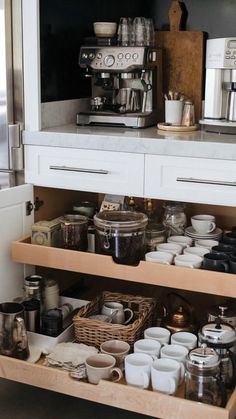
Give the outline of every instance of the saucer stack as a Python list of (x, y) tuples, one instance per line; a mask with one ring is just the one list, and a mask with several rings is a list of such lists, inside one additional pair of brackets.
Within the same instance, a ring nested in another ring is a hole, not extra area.
[(185, 236), (192, 238), (194, 241), (199, 240), (215, 240), (219, 241), (221, 239), (222, 235), (222, 231), (220, 228), (216, 227), (212, 232), (208, 233), (200, 233), (196, 232), (192, 226), (190, 226), (185, 229)]

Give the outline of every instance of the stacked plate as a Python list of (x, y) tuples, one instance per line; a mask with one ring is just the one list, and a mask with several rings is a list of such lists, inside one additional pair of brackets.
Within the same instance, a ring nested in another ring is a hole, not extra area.
[(206, 239), (215, 240), (219, 241), (221, 239), (222, 235), (222, 231), (220, 228), (216, 227), (212, 232), (203, 234), (204, 233), (198, 233), (194, 230), (192, 226), (190, 226), (185, 229), (185, 235), (192, 238), (194, 240), (202, 240)]

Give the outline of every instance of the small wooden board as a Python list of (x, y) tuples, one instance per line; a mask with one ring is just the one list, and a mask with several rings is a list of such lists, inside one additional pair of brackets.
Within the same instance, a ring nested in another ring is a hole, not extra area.
[(173, 125), (165, 123), (158, 123), (157, 128), (158, 126), (158, 129), (166, 131), (179, 132), (188, 132), (195, 131), (199, 129), (199, 125), (197, 124), (191, 126), (187, 126)]

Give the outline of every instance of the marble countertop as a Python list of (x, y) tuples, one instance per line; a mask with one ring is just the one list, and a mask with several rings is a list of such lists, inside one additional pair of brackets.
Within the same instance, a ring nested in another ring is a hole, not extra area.
[(174, 132), (161, 131), (154, 127), (142, 129), (135, 129), (103, 127), (80, 127), (73, 124), (50, 128), (35, 132), (24, 131), (23, 136), (24, 145), (45, 146), (88, 149), (113, 151), (134, 153), (151, 154), (190, 157), (236, 160), (236, 135), (212, 133), (199, 130), (200, 131), (176, 133)]

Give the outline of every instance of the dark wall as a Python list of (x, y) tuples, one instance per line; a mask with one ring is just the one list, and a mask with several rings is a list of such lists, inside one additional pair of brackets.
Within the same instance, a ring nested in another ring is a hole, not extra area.
[[(58, 100), (64, 100), (87, 96), (89, 91), (89, 80), (84, 79), (78, 66), (78, 58), (79, 48), (85, 36), (93, 36), (92, 23), (97, 20), (112, 21), (119, 21), (120, 16), (146, 16), (154, 19), (156, 29), (168, 29), (168, 10), (172, 0), (66, 0), (40, 0), (41, 57), (41, 72), (42, 102)], [(187, 30), (198, 30), (207, 32), (210, 38), (219, 37), (236, 36), (236, 0), (185, 0), (184, 3), (188, 11)]]

